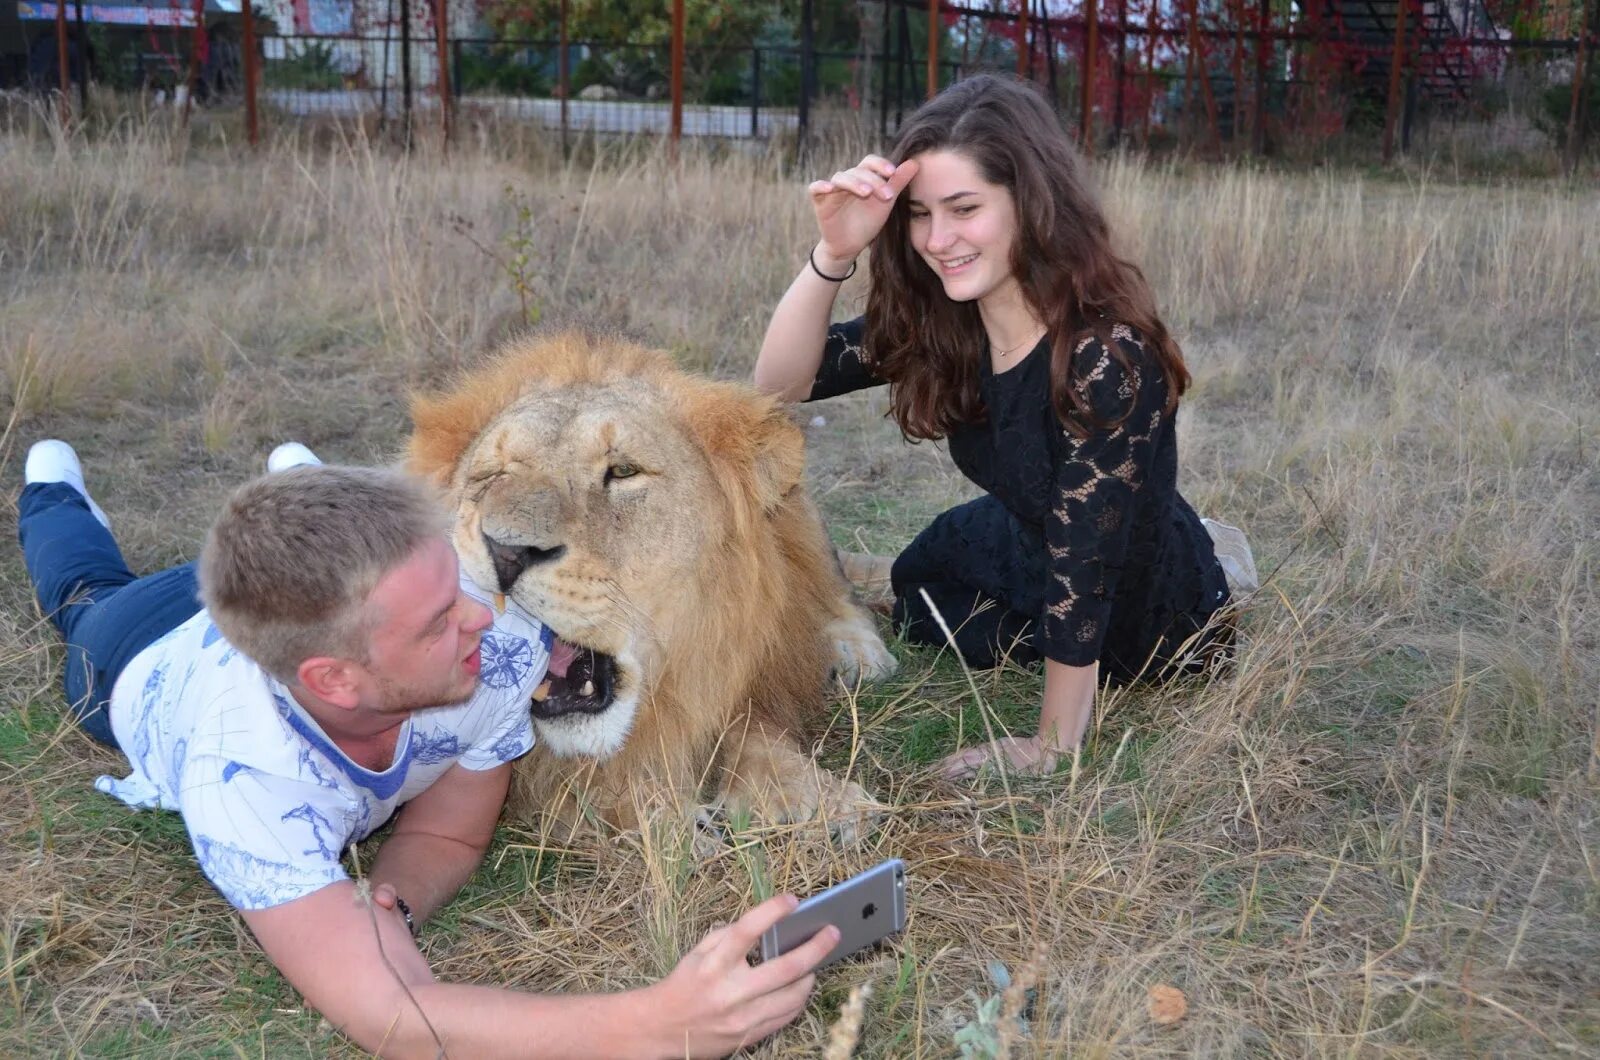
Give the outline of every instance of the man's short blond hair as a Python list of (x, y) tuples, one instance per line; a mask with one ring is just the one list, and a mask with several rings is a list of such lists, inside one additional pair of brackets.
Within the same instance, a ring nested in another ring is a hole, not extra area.
[(381, 578), (413, 555), (425, 542), (446, 533), (447, 518), (437, 498), (421, 481), (396, 470), (314, 465), (293, 468), (250, 481), (233, 493), (208, 534), (199, 563), (200, 594), (214, 621), (228, 641), (281, 681), (293, 682), (302, 661), (319, 655), (367, 662), (370, 631), (366, 602)]

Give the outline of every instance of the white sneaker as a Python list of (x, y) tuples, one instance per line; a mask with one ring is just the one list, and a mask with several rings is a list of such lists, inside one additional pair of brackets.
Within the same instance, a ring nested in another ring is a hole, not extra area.
[(1202, 524), (1212, 539), (1217, 560), (1224, 571), (1231, 598), (1240, 600), (1259, 590), (1260, 582), (1252, 552), (1245, 534), (1239, 528), (1210, 519), (1201, 518)]
[(70, 486), (84, 497), (92, 514), (101, 524), (109, 529), (109, 521), (104, 512), (89, 495), (86, 488), (81, 463), (74, 449), (65, 441), (49, 439), (35, 443), (30, 449), (25, 462), (24, 477), (26, 484), (62, 482)]
[(269, 473), (279, 472), (296, 466), (313, 465), (321, 465), (322, 461), (306, 446), (297, 442), (288, 442), (277, 446), (267, 458), (266, 468)]

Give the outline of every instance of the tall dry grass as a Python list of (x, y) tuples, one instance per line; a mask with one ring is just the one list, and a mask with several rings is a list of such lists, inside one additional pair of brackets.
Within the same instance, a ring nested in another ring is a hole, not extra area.
[[(1596, 819), (1600, 513), (1600, 200), (1562, 185), (1484, 187), (1114, 160), (1097, 168), (1124, 245), (1151, 277), (1197, 377), (1181, 416), (1185, 492), (1198, 507), (1249, 529), (1268, 585), (1248, 607), (1238, 668), (1216, 682), (1108, 693), (1081, 759), (1055, 779), (959, 788), (934, 780), (926, 763), (991, 724), (1027, 726), (1039, 679), (1013, 671), (967, 679), (935, 654), (900, 648), (902, 675), (886, 688), (843, 693), (819, 752), (895, 808), (863, 849), (835, 849), (814, 829), (737, 828), (726, 850), (702, 865), (672, 820), (610, 840), (509, 827), (473, 889), (430, 929), (427, 951), (443, 975), (541, 990), (626, 987), (660, 973), (706, 926), (775, 888), (806, 892), (887, 855), (906, 858), (914, 881), (911, 929), (894, 950), (826, 974), (809, 1013), (759, 1055), (815, 1054), (844, 1006), (850, 1008), (832, 1048), (867, 1055), (1541, 1055), (1600, 1052), (1600, 826)], [(470, 363), (531, 315), (619, 326), (719, 376), (747, 374), (769, 310), (800, 263), (812, 229), (797, 173), (780, 156), (688, 148), (676, 163), (651, 144), (586, 144), (571, 163), (519, 130), (478, 128), (452, 154), (399, 157), (348, 130), (287, 133), (259, 153), (147, 120), (75, 137), (17, 120), (0, 149), (0, 379), (7, 481), (18, 482), (20, 447), (47, 434), (73, 439), (136, 569), (191, 557), (215, 503), (285, 436), (344, 460), (385, 459), (404, 437), (404, 394)], [(10, 1055), (292, 1055), (344, 1049), (284, 988), (194, 870), (175, 824), (108, 805), (87, 787), (118, 762), (60, 723), (56, 649), (13, 555), (5, 560), (0, 720), (0, 1050)], [(903, 446), (870, 392), (809, 409), (813, 488), (839, 538), (891, 550), (969, 490), (937, 446)], [(1166, 985), (1188, 999), (1176, 1022), (1150, 991)], [(818, 173), (850, 160), (848, 145), (816, 155)]]

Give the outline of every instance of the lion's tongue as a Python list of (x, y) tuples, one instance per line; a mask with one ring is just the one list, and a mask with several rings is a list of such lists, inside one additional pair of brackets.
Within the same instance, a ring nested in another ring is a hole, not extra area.
[(577, 656), (579, 649), (558, 638), (553, 643), (548, 671), (558, 677), (565, 677), (572, 662)]

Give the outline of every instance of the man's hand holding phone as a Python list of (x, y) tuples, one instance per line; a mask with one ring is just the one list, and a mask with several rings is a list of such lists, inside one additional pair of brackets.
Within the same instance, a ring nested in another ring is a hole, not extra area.
[(751, 967), (747, 958), (766, 932), (801, 904), (792, 895), (772, 897), (749, 911), (736, 922), (708, 933), (665, 979), (640, 991), (649, 1004), (649, 1017), (662, 1027), (661, 1047), (665, 1055), (722, 1056), (761, 1040), (791, 1022), (802, 1010), (815, 984), (814, 970), (840, 939), (838, 928), (828, 928), (778, 958)]

